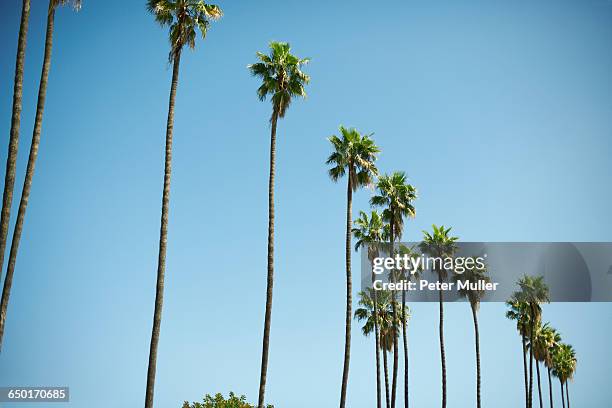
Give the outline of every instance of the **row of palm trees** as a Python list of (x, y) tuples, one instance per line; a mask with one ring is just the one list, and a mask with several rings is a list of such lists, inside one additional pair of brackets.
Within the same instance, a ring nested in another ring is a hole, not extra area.
[(549, 399), (550, 408), (554, 408), (553, 398), (552, 375), (559, 380), (563, 407), (570, 407), (569, 388), (569, 382), (575, 373), (577, 362), (576, 354), (572, 346), (562, 342), (561, 336), (557, 330), (542, 321), (542, 304), (549, 302), (549, 290), (542, 277), (534, 277), (525, 275), (517, 283), (519, 288), (506, 303), (509, 308), (506, 314), (506, 318), (516, 321), (516, 327), (521, 337), (525, 393), (525, 408), (533, 408), (533, 398), (534, 376), (533, 367), (535, 361), (539, 407), (543, 408), (543, 396), (541, 383), (540, 364), (543, 363), (548, 375)]
[[(153, 408), (157, 353), (160, 332), (163, 304), (172, 162), (172, 150), (175, 104), (178, 85), (182, 52), (185, 47), (195, 48), (198, 31), (205, 38), (211, 23), (222, 17), (223, 13), (219, 6), (199, 0), (147, 0), (146, 7), (160, 25), (169, 28), (170, 49), (168, 58), (172, 71), (165, 139), (164, 173), (154, 313), (150, 345), (145, 398), (145, 408)], [(262, 82), (257, 91), (260, 101), (269, 97), (272, 103), (269, 167), (268, 258), (266, 300), (258, 408), (264, 406), (264, 400), (268, 360), (274, 273), (274, 185), (276, 154), (276, 137), (278, 120), (284, 117), (293, 99), (307, 96), (304, 88), (310, 79), (302, 70), (302, 66), (308, 63), (308, 59), (302, 59), (292, 55), (289, 43), (271, 42), (269, 55), (257, 53), (258, 61), (248, 67), (253, 75), (261, 78)], [(38, 153), (47, 85), (51, 61), (55, 11), (59, 6), (71, 3), (77, 11), (81, 6), (81, 0), (49, 0), (45, 48), (32, 141), (20, 203), (0, 305), (0, 343), (1, 347), (16, 259)], [(11, 127), (0, 226), (0, 267), (2, 267), (9, 226), (19, 138), (25, 53), (30, 9), (30, 0), (23, 0), (16, 62)]]
[[(0, 303), (0, 350), (1, 350), (9, 301), (16, 264), (17, 256), (30, 195), (33, 178), (40, 144), (48, 81), (51, 64), (55, 17), (56, 9), (60, 6), (71, 3), (75, 10), (79, 10), (81, 6), (81, 0), (49, 0), (47, 13), (44, 54), (39, 84), (35, 118), (28, 160), (18, 210), (17, 218), (13, 232), (9, 256)], [(18, 41), (13, 92), (13, 100), (11, 122), (2, 206), (0, 218), (0, 270), (4, 269), (4, 258), (8, 235), (16, 172), (16, 164), (18, 152), (21, 119), (25, 54), (29, 24), (30, 0), (23, 0)]]
[[(340, 135), (330, 137), (333, 150), (327, 161), (330, 179), (337, 182), (346, 175), (347, 191), (345, 244), (346, 278), (346, 302), (344, 356), (339, 408), (344, 408), (349, 377), (352, 311), (351, 245), (353, 236), (357, 238), (357, 248), (368, 245), (369, 257), (382, 248), (371, 244), (384, 241), (391, 258), (404, 232), (404, 220), (415, 216), (414, 201), (417, 197), (416, 189), (408, 182), (404, 172), (380, 175), (375, 164), (379, 150), (370, 135), (363, 135), (353, 128), (340, 127)], [(172, 71), (166, 128), (164, 170), (155, 302), (148, 363), (145, 408), (153, 408), (157, 353), (162, 318), (170, 196), (174, 115), (182, 52), (185, 47), (195, 48), (198, 31), (204, 39), (211, 23), (224, 15), (220, 7), (197, 0), (147, 0), (147, 8), (159, 24), (169, 28), (170, 51), (168, 56)], [(292, 54), (288, 43), (271, 42), (269, 54), (257, 53), (258, 62), (247, 66), (252, 75), (262, 79), (256, 95), (263, 101), (268, 98), (272, 103), (269, 161), (267, 281), (258, 406), (264, 407), (269, 351), (274, 275), (274, 184), (276, 168), (276, 141), (278, 124), (295, 98), (306, 96), (305, 87), (311, 78), (301, 70), (309, 61)], [(410, 315), (403, 292), (401, 302), (385, 292), (374, 291), (361, 296), (359, 309), (355, 312), (358, 319), (365, 320), (364, 333), (374, 331), (376, 340), (377, 384), (377, 408), (382, 407), (382, 392), (379, 349), (383, 351), (383, 363), (385, 367), (385, 406), (395, 408), (397, 397), (399, 345), (400, 330), (403, 338), (405, 408), (409, 406), (407, 321)], [(81, 5), (80, 0), (49, 0), (45, 49), (31, 146), (0, 304), (0, 343), (1, 347), (13, 275), (39, 147), (52, 50), (55, 12), (59, 6), (71, 3), (77, 11)], [(3, 264), (10, 219), (19, 136), (24, 64), (30, 5), (29, 0), (23, 0), (16, 62), (11, 127), (0, 226), (0, 268)], [(522, 332), (524, 356), (529, 349), (531, 367), (534, 359), (539, 374), (539, 356), (547, 355), (537, 347), (536, 339), (543, 327), (530, 323), (525, 326), (525, 312), (535, 323), (540, 298), (517, 294), (516, 303), (519, 318), (526, 331)], [(434, 226), (432, 233), (426, 232), (419, 249), (432, 256), (453, 256), (458, 238), (450, 236), (450, 228)], [(569, 404), (567, 384), (575, 367), (575, 357), (570, 347), (559, 345), (549, 357), (549, 372), (559, 378)], [(382, 211), (373, 210), (370, 215), (363, 213), (353, 224), (352, 211), (353, 193), (366, 185), (375, 185), (376, 191), (369, 204)], [(439, 334), (442, 375), (442, 407), (446, 408), (446, 368), (444, 342), (444, 294), (439, 290)], [(476, 337), (477, 371), (480, 379), (477, 312), (481, 294), (466, 292), (472, 308)], [(405, 271), (393, 270), (391, 280), (405, 278)], [(387, 361), (388, 351), (393, 355), (391, 375), (389, 380)], [(439, 280), (447, 280), (446, 269), (436, 269)], [(527, 400), (531, 397), (534, 375), (530, 375)], [(397, 251), (411, 254), (413, 249), (400, 245)], [(480, 380), (478, 380), (478, 404), (480, 408)], [(369, 307), (371, 311), (369, 316), (362, 311)]]

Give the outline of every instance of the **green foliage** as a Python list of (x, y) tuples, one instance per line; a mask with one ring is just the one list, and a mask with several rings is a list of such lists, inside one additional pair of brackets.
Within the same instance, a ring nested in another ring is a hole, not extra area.
[[(217, 393), (214, 397), (208, 394), (204, 397), (203, 402), (196, 402), (190, 403), (186, 401), (183, 404), (182, 408), (254, 408), (255, 406), (248, 403), (244, 395), (237, 397), (233, 392), (229, 392), (229, 396), (226, 400), (221, 393)], [(266, 408), (274, 408), (273, 405), (266, 405)]]
[(382, 215), (385, 222), (393, 225), (394, 241), (400, 238), (403, 231), (404, 217), (414, 218), (416, 214), (415, 209), (412, 203), (417, 199), (417, 191), (413, 186), (407, 183), (407, 178), (404, 172), (397, 171), (389, 175), (385, 174), (380, 176), (376, 186), (377, 190), (377, 194), (371, 198), (370, 204), (375, 207), (383, 207), (383, 213)]
[[(457, 249), (457, 243), (458, 237), (450, 236), (451, 227), (445, 228), (443, 225), (439, 227), (432, 224), (433, 234), (423, 230), (424, 237), (422, 242), (418, 245), (423, 253), (430, 255), (428, 256), (443, 258), (452, 257)], [(436, 270), (436, 271), (442, 280), (446, 277), (446, 270), (442, 269)]]
[(208, 4), (201, 0), (147, 0), (147, 8), (150, 13), (154, 14), (156, 21), (161, 25), (170, 27), (169, 37), (171, 48), (169, 55), (169, 61), (172, 62), (185, 45), (189, 46), (191, 49), (195, 48), (196, 30), (200, 31), (202, 38), (205, 38), (211, 21), (221, 18), (223, 14), (222, 10), (216, 5)]
[(297, 96), (305, 98), (306, 94), (304, 86), (309, 83), (310, 77), (301, 70), (301, 67), (309, 62), (308, 58), (301, 59), (291, 54), (291, 49), (289, 43), (279, 42), (272, 42), (269, 44), (270, 52), (269, 56), (257, 51), (259, 62), (248, 65), (251, 75), (262, 78), (262, 83), (257, 91), (258, 96), (261, 101), (265, 100), (267, 96), (271, 96), (273, 107), (273, 115), (283, 118), (293, 98)]
[[(378, 318), (375, 320), (379, 328), (380, 338), (380, 348), (389, 352), (393, 349), (393, 343), (394, 335), (398, 334), (403, 321), (406, 322), (410, 319), (410, 311), (408, 307), (405, 308), (393, 300), (393, 294), (389, 291), (378, 290), (368, 289), (359, 293), (359, 306), (355, 311), (354, 318), (363, 323), (362, 332), (366, 337), (374, 331), (374, 322), (375, 318), (374, 307), (374, 299), (376, 295)], [(392, 309), (394, 301), (396, 304), (396, 315), (394, 319)]]
[(333, 151), (325, 163), (331, 166), (328, 172), (331, 179), (336, 182), (348, 172), (348, 176), (353, 190), (354, 191), (363, 186), (372, 184), (372, 177), (378, 174), (377, 168), (374, 163), (380, 150), (375, 144), (369, 135), (362, 135), (354, 128), (347, 128), (340, 126), (340, 137), (334, 135), (328, 138), (333, 147)]

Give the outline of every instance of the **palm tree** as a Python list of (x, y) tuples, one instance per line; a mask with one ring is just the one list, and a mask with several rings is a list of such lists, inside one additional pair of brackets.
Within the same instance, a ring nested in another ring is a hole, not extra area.
[(516, 327), (521, 337), (523, 362), (524, 381), (525, 395), (525, 404), (526, 408), (529, 408), (529, 391), (527, 363), (527, 340), (529, 333), (530, 322), (529, 307), (527, 303), (516, 298), (515, 294), (505, 304), (510, 308), (506, 313), (506, 317), (511, 320), (516, 320)]
[[(402, 321), (402, 334), (404, 357), (404, 400), (405, 408), (409, 408), (409, 390), (408, 386), (409, 382), (409, 358), (407, 328), (407, 319)], [(421, 268), (417, 270), (410, 270), (406, 268), (397, 271), (397, 277), (401, 280), (408, 281), (412, 279), (418, 280), (419, 278)], [(415, 251), (414, 247), (409, 247), (400, 243), (398, 250), (399, 255), (402, 256), (407, 255), (410, 259), (418, 256)], [(403, 290), (401, 296), (401, 306), (404, 310), (408, 310), (406, 303), (406, 291)]]
[[(44, 51), (44, 57), (39, 87), (33, 134), (19, 206), (17, 218), (12, 239), (7, 268), (0, 304), (0, 347), (2, 341), (8, 305), (18, 250), (30, 193), (40, 141), (48, 78), (50, 69), (53, 40), (55, 11), (57, 7), (71, 2), (76, 11), (81, 7), (81, 0), (50, 0), (48, 5), (46, 33)], [(27, 27), (27, 18), (24, 26), (24, 15), (22, 15), (22, 23), (18, 48), (17, 67), (15, 82), (15, 90), (18, 94), (19, 100), (14, 102), (11, 130), (11, 138), (9, 142), (9, 154), (7, 160), (7, 170), (3, 203), (1, 226), (2, 242), (2, 254), (4, 254), (6, 239), (5, 228), (8, 228), (10, 206), (14, 181), (14, 170), (17, 151), (19, 120), (19, 115), (21, 108), (21, 83), (17, 84), (23, 77), (23, 56), (19, 56), (25, 52), (25, 38)], [(10, 156), (14, 147), (14, 157)], [(19, 112), (14, 111), (18, 105)], [(26, 11), (25, 1), (23, 13)], [(29, 2), (27, 8), (29, 12)]]
[[(441, 259), (453, 256), (457, 248), (456, 243), (458, 237), (450, 236), (451, 227), (445, 228), (443, 225), (439, 227), (433, 224), (433, 234), (423, 230), (424, 238), (420, 245), (421, 251), (433, 257)], [(444, 326), (443, 291), (439, 289), (439, 338), (441, 355), (442, 377), (442, 408), (446, 408), (447, 395), (446, 378), (446, 367), (444, 341)], [(446, 279), (447, 272), (441, 264), (434, 267), (440, 283)]]
[[(534, 344), (534, 333), (536, 328), (541, 322), (541, 311), (540, 303), (549, 302), (549, 291), (544, 282), (543, 277), (535, 277), (524, 275), (517, 283), (520, 289), (518, 292), (515, 292), (515, 297), (520, 301), (527, 303), (528, 307), (529, 323), (529, 343)], [(533, 400), (533, 347), (529, 347), (529, 381), (528, 404), (528, 408), (532, 408)]]
[(550, 408), (553, 408), (552, 379), (551, 372), (553, 367), (553, 363), (552, 358), (555, 352), (557, 347), (561, 344), (562, 339), (560, 334), (554, 328), (550, 327), (548, 323), (543, 326), (542, 335), (543, 342), (547, 345), (544, 355), (544, 363), (547, 369), (549, 388), (549, 394)]
[(331, 179), (335, 182), (339, 181), (343, 176), (347, 175), (347, 197), (345, 246), (346, 278), (346, 303), (344, 359), (340, 403), (340, 408), (344, 408), (346, 404), (346, 393), (348, 382), (350, 357), (352, 301), (351, 252), (352, 208), (352, 195), (358, 188), (372, 183), (372, 177), (378, 173), (374, 163), (380, 150), (369, 135), (362, 135), (354, 128), (339, 127), (341, 137), (334, 135), (329, 138), (334, 150), (325, 163), (331, 166), (328, 172)]
[(268, 95), (271, 99), (272, 105), (269, 167), (268, 204), (268, 243), (267, 266), (267, 282), (261, 369), (259, 392), (258, 407), (263, 408), (267, 373), (273, 290), (274, 266), (274, 187), (276, 156), (276, 135), (278, 119), (284, 117), (293, 97), (306, 97), (305, 86), (311, 79), (301, 70), (302, 66), (308, 63), (309, 59), (301, 59), (291, 54), (291, 49), (289, 43), (277, 42), (270, 42), (270, 55), (257, 52), (258, 62), (248, 66), (252, 75), (261, 77), (262, 83), (257, 91), (260, 100), (264, 101)]
[(477, 313), (479, 308), (480, 303), (485, 294), (485, 290), (479, 290), (477, 285), (479, 281), (486, 282), (490, 282), (486, 267), (480, 268), (476, 265), (466, 266), (464, 273), (454, 275), (454, 281), (467, 281), (475, 285), (459, 290), (459, 294), (468, 300), (471, 308), (474, 326), (476, 358), (477, 384), (477, 408), (481, 408), (481, 382), (480, 359), (480, 351), (479, 330)]
[[(415, 215), (415, 210), (412, 203), (417, 197), (417, 191), (413, 186), (407, 183), (406, 173), (397, 171), (389, 175), (385, 174), (380, 177), (376, 186), (378, 193), (370, 199), (370, 205), (384, 208), (383, 213), (383, 218), (389, 225), (389, 256), (393, 258), (394, 247), (396, 239), (400, 239), (403, 231), (404, 221), (405, 217), (413, 218)], [(398, 366), (398, 339), (397, 336), (393, 339), (393, 371), (392, 376), (391, 407), (395, 408), (397, 380)], [(407, 350), (405, 350), (405, 385), (404, 389), (405, 393), (405, 404), (408, 404), (408, 365)], [(392, 270), (391, 277), (393, 281), (396, 277), (396, 272)], [(397, 317), (397, 312), (394, 308), (393, 314)]]
[[(380, 214), (376, 211), (372, 211), (370, 216), (361, 210), (359, 218), (354, 221), (355, 228), (352, 231), (354, 236), (357, 240), (355, 247), (356, 252), (360, 248), (367, 247), (369, 261), (373, 264), (373, 260), (379, 256), (380, 252), (379, 248), (386, 234), (387, 227), (384, 223)], [(382, 404), (382, 396), (380, 374), (380, 337), (378, 320), (373, 318), (373, 323), (375, 335), (376, 378), (377, 400), (377, 408), (381, 408)], [(372, 295), (374, 316), (378, 316), (378, 291), (373, 290)], [(372, 270), (372, 284), (375, 279), (375, 275)]]
[(162, 26), (169, 26), (169, 36), (170, 44), (169, 61), (173, 66), (166, 131), (164, 177), (157, 275), (155, 304), (149, 356), (145, 402), (145, 408), (151, 408), (153, 404), (157, 354), (163, 305), (165, 265), (166, 261), (167, 237), (169, 210), (173, 132), (175, 104), (175, 100), (179, 76), (179, 68), (183, 46), (194, 49), (198, 29), (204, 39), (211, 21), (218, 19), (222, 16), (222, 10), (217, 6), (194, 0), (148, 0), (146, 9), (154, 15), (156, 21)]
[[(359, 303), (360, 307), (355, 311), (355, 317), (360, 321), (365, 321), (362, 331), (365, 336), (369, 335), (376, 324), (380, 329), (380, 342), (379, 346), (383, 353), (384, 370), (385, 374), (386, 407), (389, 408), (391, 404), (390, 399), (387, 357), (387, 352), (392, 352), (394, 339), (398, 334), (401, 321), (409, 318), (409, 312), (397, 304), (395, 308), (396, 313), (394, 318), (393, 305), (395, 302), (393, 293), (386, 291), (378, 291), (371, 289), (367, 291), (359, 293), (360, 299)], [(374, 304), (374, 294), (377, 293), (377, 302)], [(377, 313), (373, 310), (376, 306)], [(374, 318), (378, 315), (378, 319)]]
[[(553, 350), (552, 363), (553, 367), (552, 372), (559, 380), (561, 388), (561, 392), (563, 407), (565, 408), (565, 401), (567, 401), (567, 408), (570, 408), (570, 404), (568, 386), (568, 380), (572, 379), (576, 369), (577, 361), (574, 349), (571, 345), (565, 344), (561, 344)], [(565, 388), (565, 395), (564, 392), (564, 386)]]
[[(548, 323), (537, 325), (534, 335), (533, 354), (536, 364), (536, 368), (538, 387), (540, 406), (540, 408), (543, 406), (542, 397), (540, 373), (540, 362), (543, 362), (547, 367), (551, 357), (551, 352), (560, 340), (560, 337), (552, 327)], [(552, 398), (552, 391), (550, 375), (550, 369), (548, 370), (549, 378), (549, 382), (550, 400), (551, 408), (553, 403)]]
[[(10, 135), (8, 150), (3, 197), (0, 225), (0, 272), (3, 268), (3, 264), (9, 225), (15, 178), (15, 172), (19, 140), (20, 123), (22, 106), (22, 88), (24, 72), (24, 62), (29, 18), (30, 8), (30, 0), (23, 0), (17, 50), (14, 82), (13, 95), (13, 102)], [(0, 350), (2, 345), (3, 331), (4, 325), (0, 323)], [(4, 321), (5, 307), (0, 310), (1, 315), (0, 322)]]

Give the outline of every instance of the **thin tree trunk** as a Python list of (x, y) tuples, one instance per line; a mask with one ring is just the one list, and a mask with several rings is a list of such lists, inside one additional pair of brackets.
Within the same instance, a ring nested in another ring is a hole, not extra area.
[(537, 381), (539, 398), (539, 404), (540, 408), (543, 408), (543, 403), (541, 385), (540, 370), (540, 366), (539, 361), (536, 360), (535, 364), (536, 364)]
[(268, 207), (268, 243), (267, 266), (267, 279), (266, 300), (262, 354), (258, 404), (258, 408), (264, 408), (265, 386), (266, 386), (271, 320), (273, 293), (274, 263), (274, 188), (275, 172), (276, 144), (276, 132), (277, 128), (278, 112), (274, 109), (271, 121), (271, 126), (269, 176)]
[(563, 387), (564, 385), (562, 380), (561, 379), (559, 380), (561, 388), (562, 403), (562, 407), (565, 408), (566, 408), (564, 393)]
[[(446, 364), (445, 359), (444, 336), (444, 328), (443, 293), (440, 289), (439, 294), (439, 336), (441, 357), (442, 375), (442, 408), (446, 408), (447, 395), (446, 378)], [(438, 274), (440, 280), (441, 282), (441, 276), (442, 275)]]
[(569, 384), (566, 380), (565, 384), (566, 398), (567, 404), (567, 408), (570, 408), (570, 401), (568, 389), (569, 389)]
[(149, 355), (146, 392), (145, 401), (145, 408), (153, 408), (157, 354), (163, 306), (167, 242), (169, 211), (172, 154), (174, 116), (176, 92), (178, 84), (181, 50), (179, 49), (174, 56), (173, 65), (173, 70), (169, 101), (165, 146), (164, 182), (163, 187), (159, 248), (157, 274), (156, 291), (154, 313)]
[(404, 404), (405, 408), (409, 408), (409, 370), (408, 347), (407, 334), (406, 313), (405, 290), (402, 290), (402, 329), (403, 342), (404, 360)]
[(476, 365), (477, 377), (477, 408), (481, 408), (481, 380), (480, 357), (479, 334), (479, 330), (477, 314), (476, 305), (472, 304), (471, 303), (471, 307), (473, 319), (475, 336)]
[[(377, 291), (373, 289), (374, 315), (375, 342), (376, 369), (376, 378), (377, 400), (377, 408), (382, 408), (382, 395), (380, 374), (381, 370), (380, 361), (380, 339), (378, 323), (378, 306)], [(374, 274), (372, 271), (372, 282), (374, 282)]]
[(386, 407), (389, 408), (391, 407), (390, 399), (389, 380), (388, 366), (387, 359), (387, 353), (386, 349), (383, 349), (384, 374), (386, 402)]
[[(30, 0), (23, 0), (17, 50), (13, 94), (13, 100), (10, 135), (7, 158), (4, 188), (0, 223), (0, 272), (3, 268), (3, 264), (10, 220), (10, 212), (12, 204), (15, 175), (16, 163), (18, 152), (21, 113), (22, 109), (22, 97), (25, 53), (30, 9)], [(4, 307), (4, 295), (1, 303), (3, 307), (0, 311), (0, 351), (2, 344), (6, 307)]]
[[(43, 65), (41, 74), (34, 127), (32, 139), (24, 182), (19, 205), (17, 220), (14, 229), (6, 275), (4, 282), (1, 300), (0, 301), (0, 347), (2, 340), (6, 318), (8, 305), (18, 250), (31, 189), (40, 142), (49, 71), (50, 71), (53, 37), (55, 8), (52, 0), (49, 3)], [(9, 141), (9, 150), (13, 149), (11, 146), (14, 140)], [(8, 215), (7, 213), (6, 221), (8, 224)], [(9, 176), (7, 168), (7, 178)], [(14, 180), (14, 170), (13, 172), (13, 182)], [(8, 199), (5, 195), (4, 200)], [(10, 138), (13, 139), (13, 133)], [(5, 209), (3, 208), (3, 217)], [(6, 210), (10, 210), (10, 206)]]
[(549, 390), (549, 394), (550, 408), (554, 408), (553, 401), (552, 382), (551, 375), (551, 371), (550, 367), (547, 367), (548, 376)]
[[(529, 359), (529, 398), (528, 402), (529, 404), (529, 408), (532, 408), (533, 404), (533, 360), (534, 362), (533, 353), (533, 324), (530, 323), (530, 336)], [(533, 317), (531, 318), (532, 322), (533, 322)]]
[(352, 169), (349, 169), (347, 185), (346, 230), (345, 254), (346, 260), (346, 305), (345, 328), (345, 336), (344, 359), (342, 381), (340, 403), (340, 408), (345, 408), (346, 402), (346, 395), (348, 382), (350, 358), (351, 334), (352, 306), (352, 288), (351, 265), (351, 244), (352, 210), (352, 195), (353, 191), (352, 182)]
[(526, 408), (529, 408), (529, 395), (528, 376), (527, 363), (526, 359), (527, 353), (526, 340), (526, 336), (521, 334), (522, 340), (523, 361), (524, 375), (525, 398), (525, 400)]
[[(395, 326), (397, 321), (397, 308), (395, 295), (393, 292), (392, 297), (392, 316), (393, 354), (392, 382), (391, 391), (391, 408), (395, 408), (398, 370), (398, 332)], [(390, 223), (390, 257), (393, 258), (395, 237), (394, 234), (393, 216)], [(392, 281), (395, 282), (395, 272), (393, 269), (392, 274)], [(391, 207), (391, 214), (394, 214), (394, 209)]]

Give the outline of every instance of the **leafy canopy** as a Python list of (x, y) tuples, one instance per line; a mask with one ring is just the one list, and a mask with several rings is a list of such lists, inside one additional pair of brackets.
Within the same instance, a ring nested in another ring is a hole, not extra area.
[(205, 38), (211, 21), (217, 20), (222, 17), (223, 13), (221, 9), (216, 5), (208, 4), (201, 0), (147, 0), (147, 10), (155, 15), (155, 20), (162, 26), (170, 26), (169, 38), (171, 46), (171, 50), (169, 54), (169, 61), (173, 62), (185, 45), (189, 46), (191, 49), (195, 48), (196, 31), (199, 30), (203, 39)]
[(291, 48), (289, 43), (283, 42), (270, 42), (269, 46), (270, 50), (269, 56), (257, 51), (259, 62), (248, 65), (251, 75), (262, 78), (262, 83), (257, 92), (259, 99), (263, 101), (270, 95), (273, 106), (273, 115), (283, 118), (293, 98), (297, 96), (306, 98), (305, 85), (310, 82), (310, 77), (301, 70), (301, 67), (309, 62), (308, 58), (301, 59), (291, 54)]
[(352, 230), (353, 235), (357, 241), (355, 245), (355, 251), (359, 250), (359, 248), (366, 247), (368, 248), (368, 257), (370, 261), (379, 256), (379, 251), (383, 243), (387, 238), (389, 231), (388, 225), (384, 224), (382, 217), (378, 211), (373, 210), (370, 215), (361, 210), (359, 216), (354, 222), (354, 227)]
[(331, 179), (336, 182), (348, 172), (348, 175), (353, 191), (362, 186), (369, 185), (372, 183), (372, 177), (378, 173), (375, 163), (379, 149), (369, 135), (362, 135), (354, 128), (347, 128), (340, 126), (340, 137), (333, 135), (328, 139), (333, 147), (333, 151), (325, 163), (332, 167), (327, 171)]
[[(419, 246), (422, 252), (431, 256), (441, 258), (452, 257), (457, 249), (457, 245), (456, 242), (459, 238), (450, 235), (451, 227), (445, 228), (443, 225), (439, 227), (435, 225), (432, 225), (433, 233), (423, 231), (423, 239)], [(446, 270), (441, 269), (436, 271), (443, 279), (446, 275)]]
[(59, 6), (63, 6), (69, 3), (71, 3), (74, 10), (79, 11), (82, 5), (82, 1), (80, 0), (53, 0), (52, 5), (52, 7), (56, 8)]
[[(225, 399), (221, 393), (217, 393), (214, 397), (208, 394), (204, 397), (203, 402), (194, 402), (190, 404), (189, 402), (185, 401), (182, 408), (254, 408), (254, 406), (246, 402), (246, 396), (237, 397), (233, 392), (230, 392), (228, 399)], [(267, 405), (266, 408), (275, 408), (271, 405)]]
[(575, 351), (571, 345), (567, 344), (561, 344), (553, 351), (552, 362), (552, 373), (564, 383), (568, 380), (573, 378), (576, 369), (577, 361)]
[[(467, 266), (466, 264), (464, 273), (454, 275), (454, 281), (468, 281), (475, 284), (481, 281), (487, 283), (491, 281), (488, 275), (487, 265), (483, 268), (479, 268), (474, 264)], [(485, 295), (484, 289), (472, 289), (468, 287), (457, 290), (459, 295), (465, 298), (470, 302), (471, 306), (478, 310), (481, 301)], [(476, 256), (472, 256), (472, 258), (476, 258)]]
[(376, 187), (378, 193), (370, 199), (370, 205), (383, 208), (383, 219), (388, 223), (393, 225), (394, 234), (398, 239), (402, 235), (405, 217), (410, 218), (414, 218), (416, 214), (415, 209), (412, 203), (417, 199), (417, 192), (415, 188), (407, 182), (407, 178), (404, 172), (396, 171), (390, 175), (386, 174), (379, 177)]
[[(393, 349), (394, 336), (399, 332), (403, 320), (407, 322), (410, 317), (410, 309), (406, 306), (405, 308), (393, 300), (393, 294), (389, 291), (380, 290), (376, 291), (377, 310), (378, 314), (376, 317), (374, 310), (374, 289), (369, 288), (359, 293), (359, 306), (355, 311), (354, 316), (359, 322), (363, 321), (362, 333), (367, 336), (374, 331), (374, 321), (376, 320), (379, 329), (380, 341), (379, 346), (381, 350), (390, 351)], [(393, 307), (394, 301), (396, 304), (396, 313), (394, 318)]]

